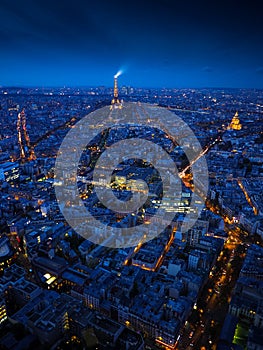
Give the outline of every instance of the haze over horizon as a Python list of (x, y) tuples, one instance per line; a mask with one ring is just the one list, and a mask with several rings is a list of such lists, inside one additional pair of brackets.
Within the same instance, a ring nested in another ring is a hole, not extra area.
[(221, 88), (263, 88), (263, 49), (262, 44), (263, 24), (261, 19), (260, 4), (259, 0), (246, 4), (231, 0), (216, 1), (212, 3), (206, 0), (196, 2), (191, 0), (185, 3), (170, 0), (158, 1), (128, 1), (124, 3), (119, 0), (94, 2), (81, 0), (60, 2), (32, 0), (19, 1), (15, 0), (11, 3), (7, 0), (2, 0), (0, 16), (0, 42), (2, 49), (0, 60), (0, 86), (112, 86), (113, 76), (121, 67), (125, 72), (120, 78), (120, 84), (141, 87), (194, 88), (206, 87)]

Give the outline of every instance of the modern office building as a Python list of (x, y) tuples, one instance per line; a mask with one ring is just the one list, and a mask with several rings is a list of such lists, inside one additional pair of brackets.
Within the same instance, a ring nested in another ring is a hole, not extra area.
[(20, 176), (19, 166), (18, 162), (6, 162), (2, 164), (0, 164), (0, 181), (7, 182), (11, 184), (12, 184), (18, 181)]

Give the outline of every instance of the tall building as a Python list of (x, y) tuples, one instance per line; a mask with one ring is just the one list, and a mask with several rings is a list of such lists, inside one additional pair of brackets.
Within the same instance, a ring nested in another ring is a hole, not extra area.
[(194, 247), (199, 244), (200, 239), (203, 237), (204, 237), (208, 230), (208, 222), (203, 220), (198, 220), (195, 226), (188, 230), (185, 235), (185, 239), (189, 245)]
[(19, 180), (20, 175), (19, 166), (18, 162), (6, 162), (2, 164), (0, 164), (0, 181), (4, 181), (12, 184)]

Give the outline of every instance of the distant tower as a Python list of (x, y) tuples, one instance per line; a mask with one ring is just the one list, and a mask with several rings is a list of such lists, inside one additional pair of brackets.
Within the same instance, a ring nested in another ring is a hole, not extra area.
[(36, 159), (35, 152), (34, 154), (34, 149), (31, 145), (30, 143), (30, 139), (27, 131), (26, 120), (26, 115), (24, 109), (19, 113), (18, 112), (17, 127), (18, 137), (18, 141), (20, 149), (20, 157), (23, 162), (27, 160), (32, 160)]
[(241, 130), (242, 128), (242, 124), (241, 124), (238, 116), (238, 112), (236, 112), (229, 126), (228, 125), (228, 129), (237, 130)]
[(111, 103), (111, 109), (116, 108), (122, 109), (120, 108), (122, 108), (122, 104), (119, 99), (118, 94), (118, 74), (114, 76), (114, 96)]
[(115, 103), (118, 102), (118, 83), (117, 79), (119, 78), (115, 77), (114, 78), (114, 97)]

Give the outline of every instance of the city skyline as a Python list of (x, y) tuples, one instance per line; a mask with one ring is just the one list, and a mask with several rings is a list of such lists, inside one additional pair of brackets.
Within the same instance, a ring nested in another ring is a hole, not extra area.
[[(23, 346), (40, 350), (44, 348), (64, 349), (173, 350), (199, 349), (216, 350), (239, 348), (260, 349), (263, 342), (262, 334), (263, 202), (262, 181), (263, 173), (262, 90), (183, 89), (185, 90), (119, 88), (123, 95), (119, 100), (117, 78), (113, 88), (61, 89), (4, 88), (0, 93), (0, 120), (1, 124), (0, 145), (0, 220), (1, 224), (0, 237), (0, 348), (11, 350)], [(178, 168), (178, 182), (172, 174)]]
[(259, 0), (255, 0), (250, 4), (235, 0), (209, 1), (147, 0), (143, 1), (35, 0), (1, 0), (0, 17), (0, 238), (0, 350), (26, 349), (83, 350), (263, 350), (263, 48), (262, 44), (263, 26)]
[(102, 1), (98, 4), (79, 0), (73, 3), (65, 1), (62, 6), (47, 0), (44, 5), (37, 1), (28, 0), (22, 3), (16, 1), (11, 4), (6, 1), (2, 3), (0, 34), (0, 43), (4, 49), (0, 59), (0, 86), (111, 86), (113, 75), (121, 68), (125, 69), (119, 84), (143, 87), (192, 88), (212, 87), (217, 88), (263, 88), (263, 50), (260, 44), (263, 28), (258, 9), (259, 0), (249, 5), (241, 3), (222, 1), (212, 5), (207, 1), (180, 3), (167, 0), (161, 3), (157, 1), (135, 2), (126, 2), (125, 6), (118, 0), (110, 2)]

